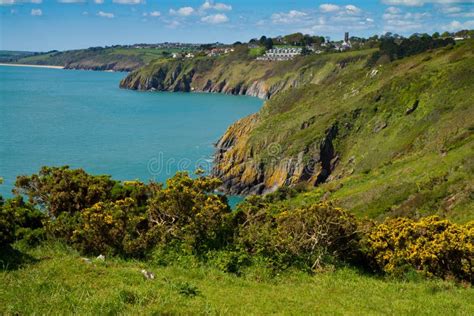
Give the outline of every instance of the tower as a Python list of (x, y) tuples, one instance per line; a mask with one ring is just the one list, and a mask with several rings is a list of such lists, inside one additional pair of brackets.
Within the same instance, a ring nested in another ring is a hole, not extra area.
[(349, 32), (345, 32), (344, 41), (346, 43), (350, 42), (349, 41)]

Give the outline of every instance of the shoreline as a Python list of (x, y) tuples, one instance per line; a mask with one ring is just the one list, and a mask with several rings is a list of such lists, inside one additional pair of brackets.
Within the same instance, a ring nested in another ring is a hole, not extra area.
[(25, 67), (42, 68), (59, 69), (63, 69), (66, 67), (62, 66), (46, 65), (40, 65), (22, 64), (14, 64), (4, 63), (0, 63), (0, 66), (4, 66), (19, 67)]

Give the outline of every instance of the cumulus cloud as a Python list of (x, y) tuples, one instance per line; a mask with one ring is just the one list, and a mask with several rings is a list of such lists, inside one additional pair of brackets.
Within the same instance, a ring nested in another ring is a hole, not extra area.
[(100, 17), (108, 18), (110, 19), (115, 17), (116, 16), (112, 13), (101, 11), (100, 11), (96, 14)]
[(330, 13), (351, 14), (358, 14), (362, 12), (362, 10), (356, 6), (354, 5), (348, 4), (350, 5), (341, 6), (333, 4), (325, 3), (327, 4), (322, 4), (318, 7), (322, 13)]
[(150, 11), (152, 12), (147, 12), (143, 13), (143, 16), (157, 17), (161, 16), (161, 12), (157, 11)]
[(400, 9), (395, 7), (388, 7), (382, 17), (384, 24), (384, 30), (387, 31), (401, 33), (399, 32), (404, 32), (425, 31), (431, 27), (428, 23), (432, 15), (428, 12), (404, 12)]
[(471, 2), (472, 4), (472, 0), (382, 0), (382, 3), (390, 5), (394, 5), (415, 6), (422, 6), (426, 4), (444, 4), (463, 3), (467, 3)]
[(307, 16), (308, 16), (308, 14), (304, 12), (295, 10), (290, 10), (289, 12), (285, 13), (276, 13), (271, 16), (271, 19), (273, 23), (280, 24), (287, 24), (294, 23), (299, 21), (303, 18)]
[(122, 4), (133, 5), (145, 3), (145, 0), (114, 0), (112, 1), (113, 3)]
[(32, 9), (31, 11), (31, 15), (34, 16), (42, 16), (42, 14), (43, 14), (41, 9)]
[(38, 4), (42, 3), (42, 0), (0, 0), (0, 5), (12, 5), (16, 4), (29, 3)]
[(187, 6), (189, 7), (184, 7), (177, 9), (179, 10), (170, 9), (169, 12), (171, 15), (184, 16), (189, 16), (196, 12), (195, 11), (194, 8)]
[(444, 26), (444, 30), (445, 29), (449, 31), (458, 31), (464, 29), (470, 29), (474, 28), (474, 20), (469, 20), (462, 22), (455, 20), (453, 21), (447, 25)]
[(219, 24), (224, 23), (229, 21), (229, 18), (224, 14), (220, 14), (220, 13), (218, 14), (210, 15), (202, 17), (201, 20), (202, 22), (210, 24)]
[(224, 3), (214, 3), (214, 1), (206, 0), (201, 7), (202, 10), (211, 10), (211, 9), (219, 11), (230, 11), (232, 10), (232, 6)]
[(332, 4), (321, 4), (319, 7), (322, 12), (335, 12), (340, 10), (340, 6)]
[(58, 0), (59, 3), (71, 4), (74, 3), (83, 3), (86, 1), (84, 0)]

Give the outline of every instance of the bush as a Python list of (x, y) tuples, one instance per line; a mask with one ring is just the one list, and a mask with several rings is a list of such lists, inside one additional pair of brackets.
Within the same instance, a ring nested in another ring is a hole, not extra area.
[(72, 170), (67, 166), (62, 167), (42, 167), (39, 174), (34, 174), (30, 176), (18, 176), (15, 185), (17, 194), (24, 194), (28, 196), (31, 203), (47, 210), (51, 217), (59, 217), (63, 212), (72, 215), (99, 202), (110, 200), (112, 187), (117, 183), (108, 176), (91, 176), (81, 169)]
[(267, 256), (273, 258), (275, 264), (281, 267), (296, 265), (306, 269), (312, 270), (321, 268), (326, 264), (336, 261), (348, 261), (353, 259), (358, 252), (359, 240), (357, 229), (357, 222), (353, 216), (343, 210), (324, 203), (314, 205), (299, 209), (283, 212), (276, 210), (270, 211), (266, 208), (259, 209), (253, 204), (247, 203), (247, 210), (241, 210), (239, 217), (240, 224), (237, 242), (240, 248), (245, 249), (251, 254)]
[(221, 185), (220, 180), (201, 176), (193, 180), (186, 172), (180, 172), (168, 180), (166, 189), (156, 184), (149, 202), (147, 213), (150, 224), (151, 237), (156, 244), (162, 246), (172, 242), (179, 242), (191, 252), (197, 254), (222, 247), (228, 242), (230, 234), (229, 215), (231, 211), (225, 196), (210, 193)]
[(23, 241), (27, 245), (32, 246), (37, 244), (44, 239), (45, 234), (43, 226), (43, 222), (46, 218), (43, 212), (34, 208), (31, 204), (24, 202), (23, 197), (16, 197), (12, 199), (8, 199), (3, 205), (0, 205), (0, 244), (6, 245), (15, 241)]
[(99, 254), (101, 253), (114, 254), (119, 254), (127, 252), (126, 250), (125, 241), (128, 234), (133, 234), (137, 226), (140, 222), (145, 220), (145, 214), (138, 211), (135, 201), (131, 197), (126, 199), (113, 202), (100, 202), (91, 207), (84, 210), (80, 213), (79, 226), (74, 232), (72, 240), (76, 247), (83, 252)]
[(455, 277), (462, 280), (474, 282), (474, 222), (464, 225), (455, 224), (435, 216), (431, 216), (416, 221), (405, 218), (389, 219), (379, 225), (374, 226), (368, 233), (364, 242), (367, 256), (375, 267), (389, 274), (398, 274), (402, 271), (412, 268), (431, 276), (448, 277)]

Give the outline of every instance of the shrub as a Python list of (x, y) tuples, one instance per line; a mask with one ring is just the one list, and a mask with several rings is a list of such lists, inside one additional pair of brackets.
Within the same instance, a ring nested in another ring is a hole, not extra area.
[(6, 200), (0, 207), (0, 244), (4, 245), (20, 240), (31, 246), (38, 244), (42, 240), (44, 239), (44, 233), (43, 222), (45, 219), (44, 213), (39, 210), (34, 208), (31, 204), (24, 202), (23, 197), (14, 197), (16, 198)]
[(375, 267), (390, 274), (397, 274), (402, 270), (413, 268), (430, 276), (449, 277), (453, 276), (459, 279), (474, 282), (474, 222), (464, 225), (455, 224), (435, 216), (431, 216), (416, 221), (406, 218), (388, 219), (384, 223), (375, 226), (368, 232), (364, 242), (367, 255)]
[(352, 260), (358, 252), (359, 235), (357, 229), (357, 222), (353, 216), (343, 210), (324, 203), (289, 211), (282, 211), (275, 210), (269, 211), (268, 206), (260, 209), (253, 204), (247, 204), (247, 210), (241, 210), (239, 217), (240, 224), (237, 242), (242, 248), (253, 254), (267, 256), (273, 258), (274, 263), (282, 267), (293, 265), (297, 265), (306, 269), (317, 269), (330, 262)]
[(80, 213), (79, 226), (74, 232), (72, 239), (77, 248), (84, 252), (97, 254), (101, 253), (114, 254), (127, 252), (124, 243), (128, 234), (133, 234), (138, 224), (145, 219), (145, 214), (138, 211), (135, 201), (131, 198), (127, 198), (113, 202), (100, 202), (84, 210)]
[(15, 226), (13, 213), (3, 207), (3, 200), (1, 200), (0, 207), (0, 247), (3, 247), (11, 243), (14, 239), (14, 234)]
[(230, 209), (225, 196), (211, 193), (221, 185), (220, 181), (214, 178), (200, 177), (193, 179), (184, 171), (167, 180), (167, 188), (155, 184), (152, 195), (149, 201), (147, 211), (153, 242), (161, 246), (169, 243), (178, 241), (184, 245), (188, 250), (197, 254), (212, 249), (216, 249), (225, 245), (230, 235), (229, 217)]
[(110, 200), (110, 193), (116, 182), (111, 180), (109, 176), (94, 176), (87, 174), (83, 169), (71, 169), (67, 166), (62, 167), (42, 167), (39, 174), (34, 174), (30, 176), (18, 176), (15, 185), (15, 192), (19, 194), (24, 194), (29, 197), (30, 202), (47, 210), (50, 216), (57, 217), (64, 212), (71, 215), (93, 205), (98, 202)]

